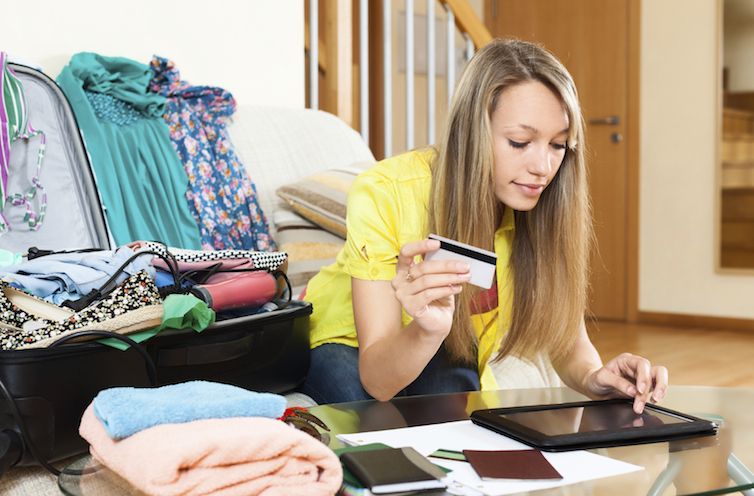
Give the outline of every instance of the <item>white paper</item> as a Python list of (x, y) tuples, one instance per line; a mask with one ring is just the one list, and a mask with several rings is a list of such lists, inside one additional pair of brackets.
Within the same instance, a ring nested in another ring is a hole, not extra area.
[[(560, 480), (539, 480), (535, 481), (523, 480), (482, 480), (468, 463), (431, 458), (432, 462), (452, 470), (444, 480), (453, 494), (497, 496), (520, 492), (532, 491), (566, 485), (589, 480), (624, 474), (644, 469), (639, 466), (602, 456), (582, 450), (558, 453), (542, 452), (545, 457), (564, 478)], [(514, 450), (531, 448), (517, 441), (474, 424), (469, 420), (422, 426), (352, 434), (343, 434), (336, 436), (343, 442), (350, 445), (359, 445), (371, 443), (383, 443), (392, 447), (412, 447), (422, 454), (426, 456), (438, 449), (458, 450)]]

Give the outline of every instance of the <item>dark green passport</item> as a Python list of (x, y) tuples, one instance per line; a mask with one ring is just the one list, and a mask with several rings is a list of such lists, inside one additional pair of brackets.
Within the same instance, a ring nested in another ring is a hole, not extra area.
[[(387, 445), (382, 443), (370, 443), (370, 444), (351, 446), (347, 446), (333, 450), (335, 454), (339, 457), (344, 453), (350, 452), (367, 451), (377, 449), (391, 448)], [(344, 482), (352, 486), (359, 487), (365, 487), (350, 471), (347, 467), (343, 466), (343, 478)]]
[[(332, 450), (339, 458), (343, 453), (361, 451), (368, 451), (378, 449), (390, 448), (392, 447), (382, 443), (372, 443), (368, 444), (342, 447)], [(343, 478), (345, 483), (356, 488), (362, 488), (366, 487), (357, 477), (352, 474), (348, 468), (341, 463), (343, 466)], [(444, 477), (450, 470), (442, 466), (433, 463), (428, 459), (425, 461), (431, 466), (426, 466), (424, 467), (428, 472), (436, 474), (438, 478)]]
[(424, 457), (412, 448), (384, 448), (365, 451), (354, 451), (343, 453), (340, 457), (342, 464), (363, 484), (374, 494), (381, 494), (398, 492), (440, 488), (447, 487), (440, 479), (442, 472), (438, 469), (432, 470), (433, 465)]

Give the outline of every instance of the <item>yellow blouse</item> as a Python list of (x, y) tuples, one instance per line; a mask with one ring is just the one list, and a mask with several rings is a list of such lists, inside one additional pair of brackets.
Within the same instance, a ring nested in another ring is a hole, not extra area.
[[(384, 160), (358, 176), (349, 191), (347, 205), (347, 241), (333, 264), (324, 268), (309, 282), (305, 299), (314, 305), (310, 323), (311, 348), (328, 343), (338, 343), (358, 347), (352, 306), (351, 277), (366, 280), (391, 280), (395, 275), (397, 255), (404, 244), (426, 238), (428, 234), (426, 225), (431, 179), (430, 168), (435, 155), (435, 150), (427, 149), (410, 152)], [(495, 234), (494, 244), (497, 260), (498, 307), (486, 313), (473, 316), (472, 321), (479, 340), (478, 353), (478, 367), (482, 390), (495, 389), (497, 384), (487, 362), (498, 348), (511, 320), (513, 289), (509, 263), (514, 232), (514, 220), (512, 210), (507, 207), (501, 225)], [(410, 324), (411, 318), (403, 312), (403, 326)], [(484, 332), (486, 325), (496, 318), (497, 323)]]

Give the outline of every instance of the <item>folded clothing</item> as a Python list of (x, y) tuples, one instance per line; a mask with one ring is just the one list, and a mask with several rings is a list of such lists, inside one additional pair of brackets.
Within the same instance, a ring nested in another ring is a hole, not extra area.
[[(128, 245), (137, 250), (146, 249), (166, 255), (170, 253), (177, 263), (179, 271), (192, 270), (205, 267), (208, 262), (221, 262), (226, 265), (230, 260), (239, 259), (250, 262), (254, 268), (272, 271), (278, 269), (287, 259), (289, 255), (285, 252), (245, 250), (190, 250), (172, 247), (168, 247), (164, 244), (150, 241), (137, 241)], [(166, 268), (166, 264), (157, 262), (156, 266)]]
[(334, 495), (342, 483), (342, 469), (337, 457), (328, 447), (308, 435), (277, 420), (262, 418), (236, 418), (199, 420), (182, 424), (167, 424), (149, 428), (120, 441), (112, 441), (95, 415), (91, 404), (83, 415), (79, 433), (90, 445), (92, 456), (143, 492), (162, 496), (183, 495), (209, 495), (220, 496), (253, 495), (276, 496), (290, 495), (307, 496)]
[(286, 402), (284, 397), (276, 394), (255, 392), (231, 385), (205, 381), (191, 381), (183, 383), (153, 388), (118, 387), (102, 390), (93, 401), (93, 411), (110, 437), (114, 439), (122, 439), (153, 426), (170, 423), (183, 423), (201, 419), (237, 417), (258, 417), (279, 418), (285, 412)]
[[(0, 276), (16, 287), (52, 303), (59, 304), (67, 300), (76, 300), (101, 287), (135, 252), (128, 247), (123, 246), (114, 251), (109, 250), (61, 252), (37, 257), (13, 266), (3, 267), (0, 272)], [(146, 254), (131, 261), (117, 279), (114, 284), (121, 284), (129, 277), (145, 269), (150, 276), (154, 277), (155, 270), (150, 264), (154, 256)]]
[[(178, 272), (207, 272), (211, 270), (217, 271), (242, 270), (267, 270), (256, 268), (251, 259), (227, 259), (225, 260), (218, 260), (194, 262), (184, 262), (176, 261), (176, 268)], [(162, 271), (170, 271), (168, 264), (163, 260), (158, 258), (152, 261), (153, 266)]]
[[(206, 303), (191, 295), (169, 294), (164, 300), (162, 305), (163, 311), (162, 323), (158, 326), (145, 330), (129, 334), (129, 338), (140, 343), (152, 337), (165, 329), (192, 329), (197, 332), (201, 332), (213, 324), (217, 318), (214, 311), (208, 307)], [(114, 338), (99, 339), (99, 342), (121, 350), (129, 349), (130, 345)]]

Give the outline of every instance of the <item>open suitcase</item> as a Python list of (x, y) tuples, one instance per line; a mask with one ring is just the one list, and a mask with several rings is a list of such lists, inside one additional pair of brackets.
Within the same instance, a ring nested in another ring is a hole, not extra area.
[[(10, 467), (43, 464), (86, 451), (87, 445), (78, 435), (78, 426), (83, 411), (99, 391), (108, 387), (161, 385), (199, 379), (228, 383), (254, 390), (280, 393), (292, 390), (303, 381), (309, 366), (309, 345), (308, 322), (312, 309), (309, 303), (294, 301), (286, 307), (275, 311), (219, 321), (201, 333), (190, 330), (167, 330), (124, 352), (93, 341), (61, 344), (43, 348), (0, 352), (0, 475)], [(0, 236), (0, 248), (23, 253), (32, 246), (57, 250), (91, 248), (111, 249), (112, 245), (85, 147), (70, 105), (56, 83), (39, 71), (23, 66), (10, 64), (24, 86), (34, 126), (45, 131), (47, 149), (41, 180), (47, 187), (49, 209), (44, 223), (36, 233), (24, 229), (12, 230)], [(37, 152), (37, 143), (32, 139), (30, 143), (15, 143), (11, 156), (9, 191), (23, 190), (29, 179), (21, 173)], [(6, 214), (11, 226), (22, 224), (23, 208)]]

